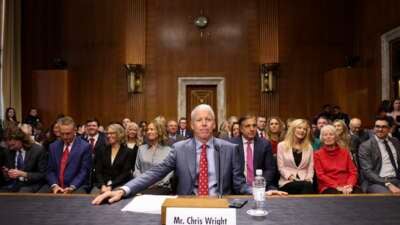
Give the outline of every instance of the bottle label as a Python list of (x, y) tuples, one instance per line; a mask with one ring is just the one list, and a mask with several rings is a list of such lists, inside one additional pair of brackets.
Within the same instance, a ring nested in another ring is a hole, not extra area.
[(264, 201), (265, 199), (265, 188), (257, 188), (253, 187), (253, 196), (255, 201)]

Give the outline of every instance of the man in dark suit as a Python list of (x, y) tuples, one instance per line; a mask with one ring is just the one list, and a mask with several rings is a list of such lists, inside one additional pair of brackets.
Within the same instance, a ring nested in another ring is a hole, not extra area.
[[(106, 192), (92, 200), (92, 204), (101, 204), (106, 198), (111, 203), (119, 200), (125, 196), (133, 195), (145, 189), (151, 185), (165, 177), (169, 172), (174, 171), (177, 178), (178, 178), (176, 192), (179, 195), (212, 195), (210, 196), (233, 194), (251, 194), (252, 190), (247, 184), (243, 172), (243, 166), (239, 161), (239, 150), (238, 146), (217, 138), (213, 138), (213, 131), (215, 127), (215, 116), (212, 108), (208, 105), (203, 104), (195, 107), (191, 114), (191, 124), (194, 134), (194, 138), (179, 142), (174, 145), (172, 150), (163, 162), (153, 167), (140, 176), (134, 179), (115, 191)], [(276, 191), (269, 191), (268, 194), (279, 193)]]
[(90, 119), (86, 121), (86, 126), (85, 124), (87, 135), (85, 136), (85, 140), (90, 144), (91, 151), (94, 155), (96, 152), (100, 150), (100, 151), (106, 147), (107, 143), (106, 135), (104, 133), (100, 132), (99, 131), (99, 122), (98, 120), (94, 118), (95, 119)]
[(90, 146), (87, 142), (76, 136), (75, 131), (75, 123), (71, 117), (64, 117), (57, 120), (60, 128), (61, 140), (58, 140), (52, 143), (49, 148), (49, 158), (47, 175), (47, 179), (51, 189), (52, 193), (86, 193), (88, 177), (90, 171), (92, 167), (92, 163)]
[(256, 126), (257, 124), (257, 133), (256, 133), (258, 137), (265, 138), (266, 138), (266, 130), (267, 122), (266, 117), (262, 116), (258, 116), (257, 119)]
[(350, 134), (355, 136), (358, 137), (361, 143), (368, 140), (370, 137), (369, 138), (369, 133), (362, 128), (362, 121), (358, 118), (352, 118), (350, 121), (349, 126), (350, 130)]
[(47, 164), (47, 156), (42, 146), (34, 143), (28, 135), (18, 128), (18, 129), (10, 131), (7, 135), (6, 140), (8, 148), (5, 152), (7, 160), (6, 164), (3, 168), (3, 172), (8, 180), (8, 185), (2, 188), (12, 192), (29, 192), (33, 193), (38, 191), (46, 181), (45, 179)]
[(169, 120), (167, 123), (167, 127), (168, 139), (167, 145), (171, 146), (175, 143), (177, 142), (185, 139), (186, 138), (178, 133), (177, 134), (178, 128), (178, 124), (177, 122), (173, 120)]
[(241, 136), (236, 138), (231, 139), (231, 142), (239, 146), (239, 159), (244, 168), (244, 172), (248, 184), (251, 185), (254, 180), (256, 169), (263, 169), (263, 175), (267, 183), (267, 190), (272, 190), (276, 189), (274, 182), (274, 178), (276, 170), (276, 164), (273, 157), (271, 144), (264, 138), (258, 137), (257, 132), (257, 124), (255, 116), (248, 115), (241, 118), (239, 120)]
[(181, 117), (178, 122), (179, 129), (178, 133), (182, 136), (186, 138), (192, 138), (193, 135), (191, 131), (187, 129), (187, 121), (186, 117)]
[(391, 125), (390, 120), (385, 116), (381, 117), (378, 117), (375, 121), (374, 131), (375, 135), (360, 145), (359, 152), (359, 161), (362, 175), (364, 179), (362, 185), (364, 191), (371, 193), (400, 193), (400, 142), (395, 138), (389, 136)]

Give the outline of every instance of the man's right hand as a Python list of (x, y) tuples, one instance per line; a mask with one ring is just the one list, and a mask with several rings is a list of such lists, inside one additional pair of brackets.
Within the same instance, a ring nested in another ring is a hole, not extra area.
[(55, 185), (52, 189), (52, 193), (55, 194), (60, 193), (64, 193), (64, 189), (59, 186), (60, 185)]
[(395, 185), (394, 184), (390, 184), (389, 186), (388, 184), (388, 189), (389, 189), (391, 193), (396, 194), (400, 194), (400, 188), (399, 188)]
[(117, 190), (113, 191), (107, 191), (97, 196), (92, 202), (93, 205), (99, 205), (105, 201), (108, 201), (108, 203), (113, 203), (119, 201), (124, 195), (124, 191), (122, 190)]

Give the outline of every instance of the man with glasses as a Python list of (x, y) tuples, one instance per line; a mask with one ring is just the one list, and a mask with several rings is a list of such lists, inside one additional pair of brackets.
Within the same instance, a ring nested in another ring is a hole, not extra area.
[(391, 125), (392, 125), (389, 119), (385, 116), (381, 117), (377, 117), (375, 121), (374, 132), (374, 136), (360, 146), (359, 151), (359, 161), (362, 175), (364, 179), (362, 184), (363, 190), (369, 193), (393, 193), (400, 194), (400, 172), (399, 168), (400, 162), (400, 142), (395, 138), (389, 136)]

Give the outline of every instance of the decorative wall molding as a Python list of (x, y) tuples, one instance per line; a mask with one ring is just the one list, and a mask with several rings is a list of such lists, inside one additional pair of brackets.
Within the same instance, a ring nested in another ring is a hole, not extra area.
[(186, 114), (186, 90), (188, 85), (217, 85), (217, 112), (215, 112), (217, 115), (217, 119), (220, 123), (222, 121), (226, 118), (225, 83), (225, 77), (178, 77), (178, 85), (177, 106), (178, 118), (182, 117), (186, 117), (191, 116)]

